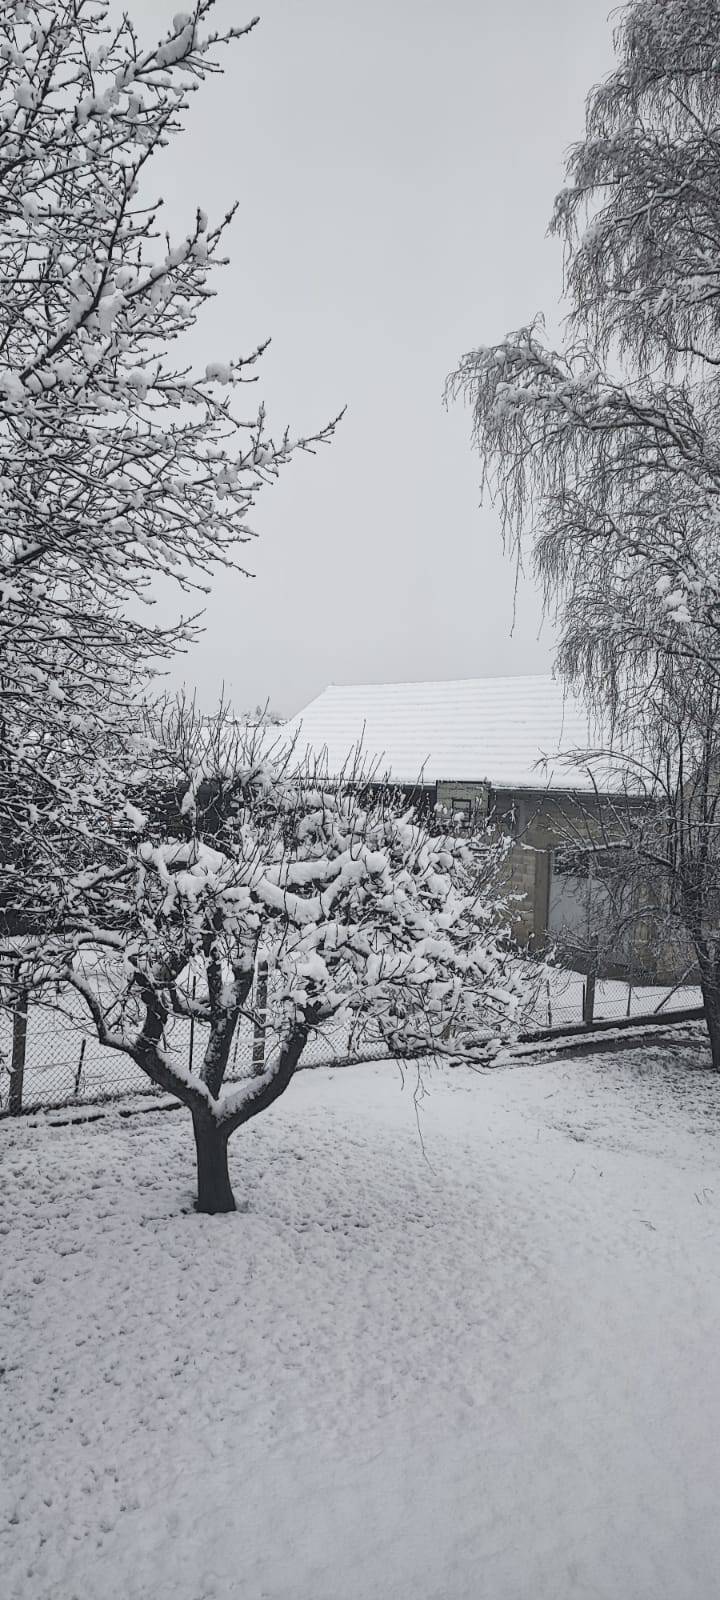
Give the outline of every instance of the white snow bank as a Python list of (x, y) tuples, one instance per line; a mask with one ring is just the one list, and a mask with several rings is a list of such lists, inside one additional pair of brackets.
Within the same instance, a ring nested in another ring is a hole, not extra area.
[(419, 1113), (427, 1160), (419, 1141), (410, 1075), (404, 1093), (392, 1066), (303, 1073), (280, 1102), (231, 1144), (235, 1188), (246, 1213), (211, 1220), (189, 1213), (193, 1182), (190, 1123), (184, 1112), (105, 1120), (78, 1128), (0, 1127), (4, 1280), (0, 1308), (3, 1411), (0, 1474), (5, 1513), (0, 1551), (5, 1600), (390, 1600), (710, 1600), (720, 1568), (717, 1496), (720, 1486), (719, 1085), (709, 1072), (681, 1072), (681, 1061), (633, 1054), (479, 1075), (466, 1070), (433, 1072)]

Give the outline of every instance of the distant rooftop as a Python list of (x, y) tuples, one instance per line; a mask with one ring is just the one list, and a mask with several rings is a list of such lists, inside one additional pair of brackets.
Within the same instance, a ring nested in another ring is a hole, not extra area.
[(594, 742), (587, 710), (551, 675), (464, 680), (329, 686), (283, 727), (283, 733), (297, 737), (297, 757), (325, 755), (331, 772), (340, 771), (352, 750), (361, 745), (366, 760), (397, 783), (453, 781), (490, 782), (496, 789), (590, 788), (586, 773), (558, 761), (559, 755), (589, 748)]

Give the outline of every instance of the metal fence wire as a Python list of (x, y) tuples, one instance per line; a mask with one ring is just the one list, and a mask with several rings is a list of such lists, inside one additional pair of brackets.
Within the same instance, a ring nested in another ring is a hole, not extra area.
[(558, 966), (551, 968), (536, 990), (532, 1012), (528, 1020), (528, 1028), (556, 1031), (582, 1022), (589, 1026), (598, 1023), (621, 1022), (632, 1018), (659, 1017), (702, 1006), (701, 989), (693, 982), (694, 972), (692, 968), (675, 984), (658, 985), (649, 974), (637, 973), (633, 981), (602, 977), (592, 970), (581, 972)]
[[(126, 1097), (163, 1095), (126, 1054), (99, 1045), (81, 997), (65, 989), (32, 998), (14, 981), (4, 982), (0, 996), (0, 1118), (31, 1111), (86, 1105)], [(571, 1024), (617, 1020), (683, 1010), (701, 1003), (699, 989), (683, 982), (674, 987), (601, 979), (556, 967), (538, 987), (531, 1014), (526, 1019), (528, 1028), (556, 1031)], [(261, 1071), (279, 1045), (268, 1018), (267, 974), (259, 967), (250, 1015), (240, 1018), (225, 1080), (233, 1082)], [(376, 1060), (388, 1054), (378, 1039), (355, 1040), (347, 1022), (337, 1022), (311, 1038), (303, 1055), (301, 1066), (333, 1065), (352, 1060)], [(175, 1016), (166, 1027), (165, 1049), (186, 1067), (198, 1067), (207, 1043), (207, 1027)]]
[[(81, 997), (65, 989), (36, 999), (15, 984), (5, 985), (0, 1004), (0, 1118), (30, 1111), (96, 1103), (121, 1097), (164, 1095), (125, 1053), (100, 1045)], [(232, 1082), (261, 1072), (279, 1044), (267, 1017), (267, 978), (261, 967), (256, 979), (252, 1016), (240, 1017), (225, 1081)], [(311, 1037), (301, 1058), (303, 1066), (316, 1066), (351, 1059), (376, 1059), (386, 1054), (380, 1041), (355, 1042), (347, 1023), (336, 1023)], [(164, 1044), (168, 1053), (187, 1068), (199, 1067), (207, 1044), (208, 1028), (201, 1023), (174, 1016), (167, 1025)]]

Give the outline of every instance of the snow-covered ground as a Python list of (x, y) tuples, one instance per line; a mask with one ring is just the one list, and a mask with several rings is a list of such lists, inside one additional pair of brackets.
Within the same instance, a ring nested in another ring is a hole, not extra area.
[(421, 1105), (390, 1065), (303, 1073), (273, 1110), (236, 1136), (231, 1149), (236, 1194), (247, 1210), (214, 1220), (194, 1215), (191, 1137), (185, 1112), (106, 1118), (81, 1127), (4, 1123), (0, 1129), (3, 1282), (0, 1311), (3, 1600), (712, 1600), (720, 1571), (720, 1274), (720, 1085), (703, 1063), (669, 1045), (663, 1051), (489, 1071), (432, 1069)]

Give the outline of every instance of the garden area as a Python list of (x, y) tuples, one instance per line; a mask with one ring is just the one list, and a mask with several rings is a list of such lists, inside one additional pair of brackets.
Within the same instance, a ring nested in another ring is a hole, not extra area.
[(194, 1213), (194, 1173), (186, 1110), (121, 1117), (112, 1107), (92, 1125), (52, 1127), (49, 1117), (6, 1123), (2, 1131), (3, 1306), (2, 1567), (6, 1600), (147, 1600), (298, 1600), (385, 1600), (389, 1594), (423, 1600), (558, 1600), (691, 1600), (713, 1594), (720, 1557), (715, 1504), (720, 1445), (718, 1103), (709, 1050), (660, 1049), (490, 1070), (398, 1068), (389, 1063), (301, 1073), (270, 1113), (236, 1136), (230, 1152), (238, 1212), (220, 1219)]

